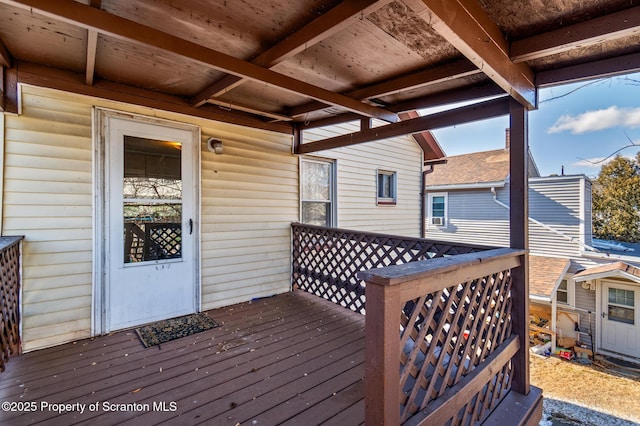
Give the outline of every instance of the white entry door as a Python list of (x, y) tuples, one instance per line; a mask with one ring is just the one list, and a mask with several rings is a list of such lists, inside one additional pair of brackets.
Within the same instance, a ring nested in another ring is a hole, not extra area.
[(107, 239), (105, 308), (106, 332), (196, 312), (198, 305), (196, 275), (196, 185), (197, 173), (196, 152), (198, 133), (196, 129), (175, 127), (121, 117), (109, 117), (105, 120), (106, 138), (105, 180), (108, 189), (105, 193), (106, 235)]
[(640, 357), (640, 288), (636, 286), (623, 284), (615, 282), (603, 281), (602, 290), (602, 329), (601, 333), (602, 349), (633, 357)]

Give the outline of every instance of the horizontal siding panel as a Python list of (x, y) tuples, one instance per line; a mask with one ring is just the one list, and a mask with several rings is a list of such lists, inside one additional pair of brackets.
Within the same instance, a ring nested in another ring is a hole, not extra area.
[(52, 322), (54, 323), (63, 324), (78, 321), (86, 321), (85, 317), (87, 316), (86, 310), (68, 310), (64, 311), (59, 311), (43, 315), (34, 315), (29, 318), (29, 325), (32, 329), (49, 326)]
[[(35, 327), (29, 329), (30, 340), (24, 343), (23, 347), (25, 351), (29, 351), (48, 347), (60, 344), (74, 341), (90, 337), (90, 320), (82, 319), (81, 320), (71, 321), (52, 325)], [(88, 316), (86, 310), (82, 312), (83, 317)]]
[[(91, 296), (80, 296), (65, 299), (63, 304), (57, 299), (52, 299), (54, 302), (50, 301), (35, 303), (24, 303), (24, 307), (23, 311), (25, 320), (24, 321), (24, 326), (25, 330), (29, 328), (28, 323), (28, 318), (35, 315), (46, 315), (61, 310), (72, 310), (76, 309), (81, 310), (90, 308), (91, 304)], [(52, 303), (58, 305), (54, 311), (51, 307)], [(49, 291), (46, 293), (52, 293), (55, 295), (56, 291)], [(86, 320), (90, 320), (89, 316)]]
[(40, 208), (35, 208), (29, 205), (14, 205), (6, 207), (5, 214), (12, 216), (26, 218), (34, 218), (35, 221), (43, 218), (59, 217), (74, 218), (85, 218), (92, 215), (92, 208), (88, 206), (58, 205), (49, 206), (45, 209)]
[(87, 262), (91, 262), (93, 254), (90, 252), (81, 251), (83, 252), (56, 252), (45, 254), (31, 254), (30, 259), (33, 263), (42, 266), (64, 264), (70, 264)]
[[(27, 234), (31, 231), (36, 230), (45, 230), (54, 227), (58, 229), (73, 229), (82, 230), (91, 229), (93, 223), (91, 217), (51, 217), (38, 219), (26, 217), (21, 217), (19, 218), (6, 218), (4, 222), (5, 229), (11, 229), (11, 231), (6, 231), (12, 235), (20, 235)], [(18, 229), (25, 232), (14, 231)]]
[(36, 197), (29, 193), (17, 192), (5, 192), (4, 197), (5, 206), (21, 205), (19, 206), (46, 206), (47, 209), (52, 206), (92, 206), (92, 200), (87, 198), (86, 195), (80, 194), (40, 194)]
[(65, 275), (49, 275), (38, 278), (31, 276), (29, 277), (30, 285), (29, 287), (31, 292), (57, 289), (63, 287), (92, 285), (92, 274), (88, 273), (70, 274)]
[(5, 191), (10, 192), (19, 192), (36, 194), (45, 193), (59, 193), (63, 194), (68, 193), (84, 194), (86, 196), (90, 196), (92, 187), (91, 183), (62, 182), (40, 181), (21, 180), (11, 179), (6, 179), (5, 184)]
[(23, 291), (23, 302), (32, 304), (44, 302), (59, 301), (64, 302), (68, 299), (86, 296), (90, 297), (92, 293), (90, 286), (83, 285), (75, 286), (58, 287), (49, 292), (41, 291)]
[(12, 123), (11, 129), (16, 132), (52, 133), (60, 135), (68, 135), (70, 138), (77, 137), (91, 138), (91, 121), (90, 117), (74, 122), (74, 120), (67, 121), (63, 118), (78, 117), (72, 114), (67, 114), (63, 117), (62, 116), (52, 117), (56, 114), (51, 112), (48, 119), (44, 117), (37, 117), (33, 115), (44, 110), (32, 109), (27, 108), (23, 113), (22, 119)]
[(55, 160), (56, 158), (63, 157), (69, 160), (82, 161), (92, 161), (91, 152), (87, 150), (87, 144), (91, 141), (81, 140), (82, 143), (68, 144), (70, 146), (58, 145), (43, 145), (19, 141), (14, 139), (14, 142), (7, 149), (7, 153), (19, 156), (23, 156), (32, 157), (36, 156), (43, 159)]
[(49, 277), (56, 277), (74, 276), (78, 274), (92, 274), (92, 265), (85, 263), (73, 263), (62, 265), (58, 264), (50, 265), (34, 265), (24, 270), (23, 275), (25, 282), (34, 279), (45, 279)]

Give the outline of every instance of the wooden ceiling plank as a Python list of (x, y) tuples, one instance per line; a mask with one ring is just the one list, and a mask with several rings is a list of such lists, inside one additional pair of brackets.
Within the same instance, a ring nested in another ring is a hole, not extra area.
[(189, 105), (187, 100), (177, 97), (130, 86), (101, 80), (90, 86), (85, 84), (83, 75), (24, 62), (20, 62), (19, 72), (16, 73), (15, 82), (30, 84), (78, 94), (172, 112), (254, 128), (288, 134), (292, 134), (292, 128), (290, 124), (284, 123), (269, 123), (258, 119), (254, 116), (237, 111), (229, 111), (217, 107), (205, 108), (194, 108)]
[(86, 70), (86, 75), (85, 79), (87, 85), (93, 85), (95, 70), (97, 47), (98, 32), (94, 30), (88, 30), (87, 39), (87, 47)]
[(12, 59), (11, 55), (4, 45), (0, 39), (0, 66), (6, 67), (7, 68), (11, 68), (12, 66)]
[[(353, 1), (344, 1), (310, 23), (259, 55), (251, 62), (256, 65), (267, 68), (271, 68), (315, 44), (348, 27), (352, 18), (359, 15), (367, 15), (391, 2), (393, 0), (355, 0)], [(209, 86), (192, 98), (192, 106), (201, 106), (209, 99), (217, 97), (242, 84), (245, 79), (232, 75), (228, 75)]]
[[(403, 91), (440, 83), (476, 74), (481, 72), (474, 64), (465, 59), (428, 69), (421, 70), (392, 79), (344, 93), (345, 95), (355, 99), (363, 100)], [(311, 102), (288, 110), (286, 114), (295, 118), (327, 107), (327, 105), (319, 102)]]
[(272, 85), (286, 91), (301, 95), (363, 115), (381, 119), (390, 122), (398, 121), (397, 114), (359, 101), (267, 69), (248, 62), (141, 24), (70, 0), (58, 0), (54, 2), (47, 0), (0, 0), (0, 2), (36, 12), (90, 30), (94, 30), (118, 39), (154, 47), (198, 62), (237, 76)]
[(540, 34), (520, 40), (515, 41), (511, 43), (510, 54), (511, 60), (515, 62), (522, 62), (562, 53), (580, 47), (587, 47), (626, 37), (640, 34), (640, 5), (608, 15)]
[(636, 72), (640, 72), (640, 53), (636, 53), (627, 55), (605, 59), (584, 64), (568, 66), (563, 68), (539, 72), (536, 77), (536, 85), (541, 88), (589, 80), (599, 78), (603, 78), (632, 73)]
[(537, 105), (537, 92), (534, 82), (534, 72), (524, 63), (514, 64), (509, 57), (509, 46), (506, 39), (497, 26), (484, 11), (476, 0), (422, 0), (425, 6), (431, 11), (431, 15), (427, 17), (431, 26), (460, 52), (515, 99), (528, 109), (535, 109)]
[(508, 96), (504, 97), (421, 117), (377, 127), (322, 140), (300, 144), (297, 148), (296, 154), (306, 154), (314, 152), (342, 147), (400, 136), (479, 120), (505, 115), (509, 113), (510, 100)]

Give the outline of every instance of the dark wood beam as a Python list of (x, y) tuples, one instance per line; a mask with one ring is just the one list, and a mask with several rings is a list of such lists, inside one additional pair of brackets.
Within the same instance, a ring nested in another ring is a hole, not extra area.
[[(393, 0), (354, 0), (352, 1), (344, 1), (319, 17), (298, 31), (292, 34), (258, 56), (251, 62), (256, 65), (267, 68), (271, 68), (332, 35), (348, 27), (352, 18), (359, 15), (367, 15), (391, 2)], [(243, 83), (246, 79), (233, 75), (228, 75), (209, 86), (192, 98), (192, 106), (201, 106), (210, 99), (219, 96)]]
[(599, 78), (603, 78), (627, 74), (640, 71), (640, 53), (636, 53), (627, 55), (581, 64), (545, 71), (538, 72), (536, 76), (536, 85), (541, 88)]
[(229, 111), (213, 106), (206, 108), (192, 108), (186, 99), (125, 85), (113, 83), (103, 80), (95, 82), (93, 86), (85, 85), (85, 74), (78, 74), (29, 63), (20, 62), (16, 82), (25, 83), (74, 93), (166, 111), (254, 128), (288, 134), (292, 134), (293, 130), (291, 125), (286, 123), (271, 123), (262, 121), (251, 115), (235, 111)]
[(12, 58), (10, 54), (0, 39), (0, 66), (8, 68), (12, 68)]
[[(436, 160), (445, 157), (445, 154), (430, 130), (426, 130), (412, 135), (414, 139), (422, 149), (423, 153), (423, 161)], [(400, 119), (404, 121), (421, 117), (416, 111), (411, 111), (399, 114)]]
[(476, 0), (421, 0), (431, 13), (428, 19), (432, 27), (477, 67), (510, 95), (528, 109), (535, 109), (537, 105), (537, 92), (534, 82), (534, 72), (524, 63), (515, 64), (510, 60), (508, 43), (498, 26), (494, 23)]
[(582, 48), (600, 44), (610, 41), (640, 34), (640, 6), (631, 8), (587, 21), (512, 42), (510, 50), (511, 61), (520, 62), (541, 58), (552, 55), (563, 53), (576, 48)]
[(1, 110), (6, 113), (17, 114), (19, 113), (18, 91), (17, 84), (18, 86), (17, 70), (15, 66), (12, 68), (2, 68), (2, 101)]
[[(425, 69), (410, 73), (390, 80), (386, 80), (375, 84), (344, 93), (345, 95), (355, 99), (363, 100), (412, 89), (433, 85), (452, 80), (480, 73), (476, 66), (467, 60), (465, 59), (433, 68)], [(289, 109), (285, 114), (295, 118), (327, 107), (326, 104), (319, 102), (310, 102), (310, 103)]]
[(54, 2), (47, 0), (1, 0), (1, 2), (57, 19), (122, 40), (161, 49), (231, 74), (251, 80), (269, 84), (289, 92), (301, 95), (363, 115), (381, 119), (390, 122), (396, 122), (398, 119), (396, 114), (351, 98), (261, 67), (251, 63), (138, 23), (79, 3), (73, 0), (58, 0)]
[[(387, 106), (388, 110), (398, 113), (423, 109), (456, 103), (503, 95), (504, 91), (498, 86), (493, 83), (488, 83), (467, 87), (463, 87), (449, 91), (410, 100)], [(305, 129), (321, 127), (338, 124), (359, 119), (361, 117), (356, 114), (342, 114), (306, 123), (298, 123), (300, 129)]]
[[(510, 147), (509, 152), (510, 170), (509, 179), (510, 193), (510, 247), (528, 250), (528, 170), (529, 158), (528, 135), (528, 112), (523, 106), (512, 100), (509, 107), (510, 119)], [(513, 283), (511, 289), (512, 301), (512, 333), (517, 334), (520, 345), (518, 353), (512, 358), (513, 368), (512, 391), (527, 395), (530, 389), (529, 374), (529, 294), (528, 271), (528, 254), (524, 253), (521, 257), (521, 263), (519, 267), (512, 269), (511, 276)]]
[(505, 115), (509, 113), (509, 97), (500, 98), (421, 117), (386, 125), (363, 130), (349, 134), (302, 144), (298, 146), (297, 154), (303, 154), (379, 140), (420, 132), (433, 129)]

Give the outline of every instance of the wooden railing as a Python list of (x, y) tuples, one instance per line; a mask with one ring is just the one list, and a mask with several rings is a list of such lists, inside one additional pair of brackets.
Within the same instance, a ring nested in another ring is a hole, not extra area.
[(514, 270), (524, 263), (524, 250), (495, 249), (481, 252), (415, 262), (363, 272), (357, 276), (366, 281), (367, 314), (366, 319), (366, 424), (457, 424), (469, 425), (481, 423), (510, 391), (513, 378), (517, 376), (512, 358), (522, 355), (518, 335), (514, 334), (512, 317), (514, 278)]
[(359, 272), (386, 266), (404, 264), (421, 260), (481, 251), (490, 248), (480, 246), (427, 240), (423, 239), (331, 228), (296, 223), (292, 225), (292, 249), (293, 253), (292, 272), (293, 287), (306, 291), (363, 314), (365, 313), (365, 289), (364, 282), (356, 276)]
[(0, 372), (5, 371), (5, 365), (10, 356), (16, 355), (21, 352), (21, 346), (19, 330), (20, 324), (20, 258), (22, 237), (0, 237)]

